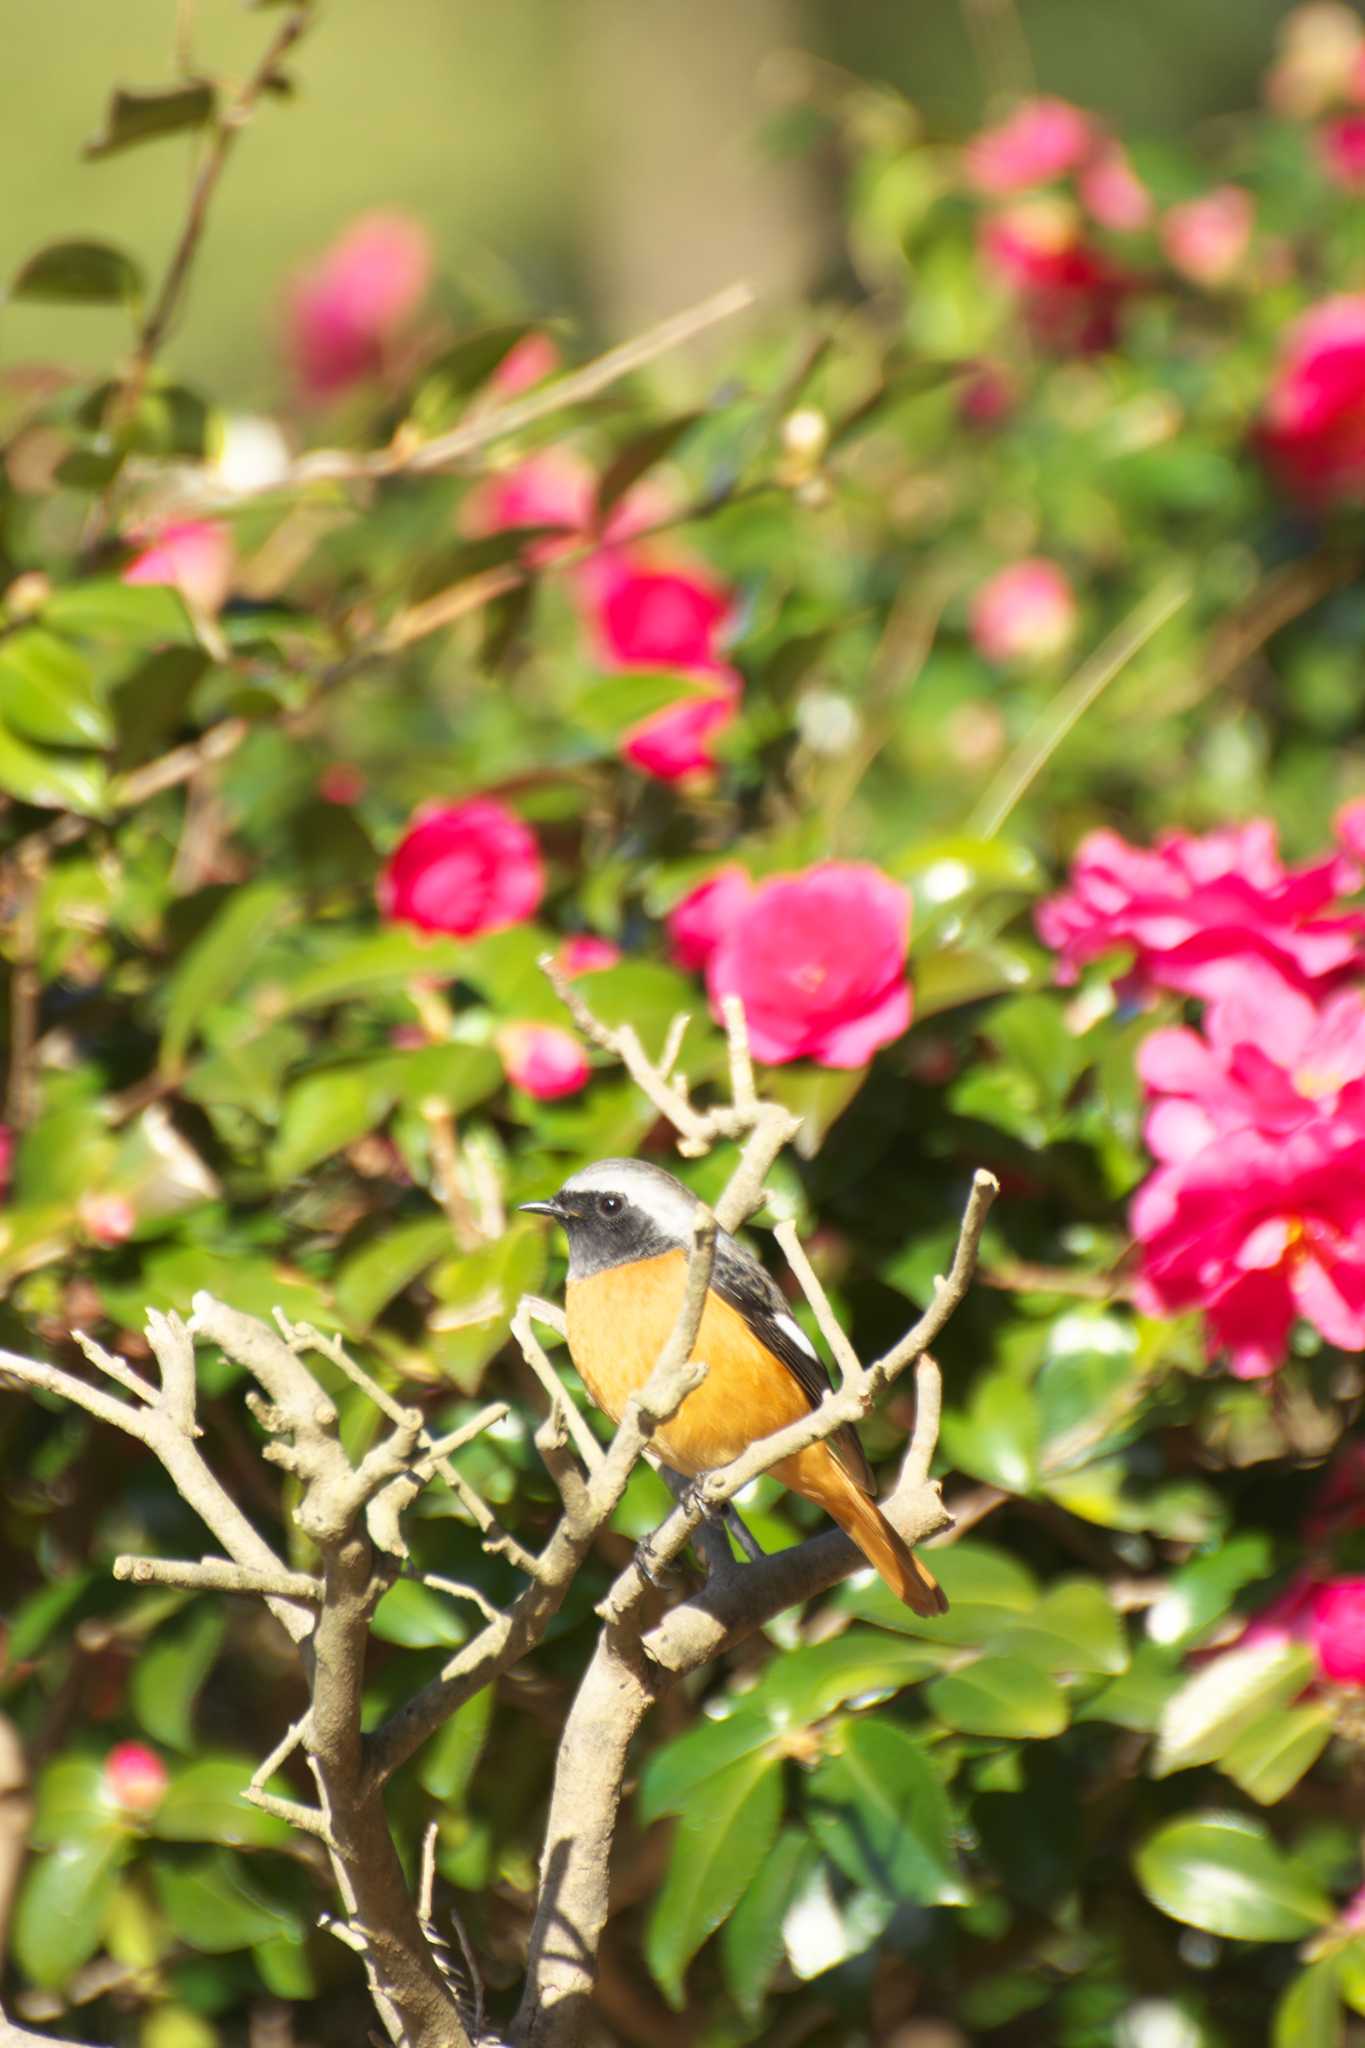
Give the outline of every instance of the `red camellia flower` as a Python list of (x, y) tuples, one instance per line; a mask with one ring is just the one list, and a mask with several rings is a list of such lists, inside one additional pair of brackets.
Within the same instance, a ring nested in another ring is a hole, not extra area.
[(1271, 1139), (1250, 1128), (1217, 1138), (1183, 1161), (1158, 1168), (1133, 1199), (1130, 1222), (1144, 1254), (1134, 1298), (1145, 1314), (1168, 1315), (1198, 1308), (1206, 1315), (1211, 1353), (1226, 1353), (1229, 1368), (1237, 1377), (1259, 1377), (1274, 1371), (1283, 1360), (1293, 1319), (1303, 1315), (1329, 1342), (1349, 1351), (1365, 1350), (1365, 1141), (1355, 1129), (1322, 1119)]
[(490, 381), (491, 388), (503, 399), (509, 399), (535, 386), (559, 368), (561, 359), (559, 348), (551, 338), (542, 332), (531, 332), (517, 342), (499, 364)]
[(714, 767), (713, 741), (736, 718), (743, 683), (735, 670), (721, 659), (715, 643), (732, 615), (731, 594), (698, 570), (642, 568), (622, 557), (600, 556), (591, 615), (603, 665), (616, 670), (673, 670), (706, 683), (704, 690), (657, 711), (626, 732), (621, 741), (622, 756), (658, 779), (673, 781)]
[(1208, 289), (1228, 283), (1240, 269), (1250, 244), (1255, 214), (1254, 200), (1244, 188), (1228, 183), (1168, 209), (1161, 222), (1160, 237), (1165, 254), (1174, 269), (1192, 282)]
[(722, 931), (707, 963), (707, 983), (715, 1016), (721, 1018), (721, 998), (734, 993), (743, 1000), (752, 1049), (757, 1059), (773, 1065), (806, 1058), (826, 1067), (849, 1068), (864, 1065), (880, 1047), (900, 1036), (911, 1022), (911, 996), (905, 976), (910, 910), (908, 893), (878, 869), (868, 864), (830, 862), (762, 882)]
[(1349, 113), (1328, 121), (1319, 131), (1316, 139), (1319, 159), (1327, 176), (1343, 190), (1356, 195), (1365, 189), (1365, 114)]
[(1011, 194), (1065, 176), (1082, 165), (1096, 143), (1092, 121), (1082, 110), (1059, 98), (1042, 97), (1023, 102), (1003, 123), (978, 135), (965, 149), (964, 164), (967, 180), (976, 190), (996, 196)]
[(180, 521), (162, 526), (120, 574), (126, 585), (168, 585), (179, 589), (189, 605), (212, 616), (222, 608), (231, 588), (234, 553), (232, 537), (227, 527), (212, 521)]
[(584, 1050), (570, 1032), (558, 1026), (528, 1022), (514, 1022), (498, 1030), (494, 1041), (509, 1081), (539, 1101), (551, 1101), (579, 1092), (590, 1078), (590, 1065)]
[(380, 910), (390, 920), (412, 924), (422, 930), (471, 936), (524, 922), (534, 914), (544, 893), (545, 876), (535, 836), (522, 820), (495, 800), (476, 798), (455, 805), (431, 804), (418, 811), (380, 876), (377, 893)]
[(1115, 345), (1122, 302), (1133, 287), (1133, 280), (1084, 239), (1075, 209), (1063, 199), (1044, 195), (991, 216), (982, 225), (979, 242), (985, 264), (1016, 294), (1027, 325), (1038, 344), (1058, 354), (1103, 352)]
[(168, 1787), (168, 1775), (165, 1765), (155, 1751), (143, 1743), (131, 1740), (115, 1745), (106, 1755), (102, 1773), (102, 1790), (107, 1800), (126, 1814), (139, 1818), (148, 1816), (160, 1806)]
[(1332, 298), (1311, 309), (1290, 329), (1260, 424), (1259, 443), (1266, 460), (1285, 488), (1308, 503), (1323, 504), (1365, 496), (1365, 293)]
[(1139, 233), (1150, 225), (1154, 210), (1151, 194), (1134, 169), (1124, 149), (1117, 143), (1107, 141), (1079, 171), (1076, 188), (1085, 208), (1098, 223), (1114, 232)]
[(1063, 984), (1075, 982), (1081, 966), (1114, 949), (1132, 949), (1131, 985), (1139, 994), (1161, 987), (1210, 998), (1236, 985), (1248, 961), (1266, 963), (1292, 985), (1307, 990), (1330, 986), (1360, 964), (1365, 916), (1354, 912), (1330, 914), (1336, 899), (1361, 887), (1360, 869), (1339, 855), (1288, 870), (1279, 857), (1274, 826), (1264, 819), (1202, 835), (1168, 832), (1150, 850), (1133, 846), (1111, 831), (1099, 830), (1082, 841), (1073, 863), (1069, 888), (1039, 905), (1035, 922), (1042, 941), (1060, 955), (1056, 976)]
[(613, 942), (594, 934), (571, 934), (561, 942), (556, 954), (556, 963), (563, 974), (572, 977), (609, 968), (618, 964), (622, 958), (620, 948)]
[(1353, 990), (1341, 990), (1317, 1002), (1283, 982), (1278, 974), (1250, 963), (1243, 979), (1208, 1007), (1203, 1032), (1181, 1027), (1158, 1030), (1145, 1039), (1138, 1056), (1138, 1072), (1149, 1093), (1157, 1098), (1147, 1118), (1144, 1135), (1149, 1149), (1166, 1164), (1187, 1159), (1222, 1134), (1249, 1127), (1267, 1136), (1286, 1133), (1324, 1116), (1365, 1136), (1365, 998)]
[(725, 678), (718, 687), (655, 712), (624, 734), (619, 745), (622, 757), (654, 778), (671, 783), (715, 768), (714, 740), (734, 722), (738, 714), (739, 688), (738, 678)]
[(1311, 1610), (1310, 1637), (1323, 1677), (1333, 1683), (1350, 1686), (1365, 1686), (1365, 1577), (1337, 1579), (1316, 1589)]
[(977, 591), (970, 608), (970, 632), (977, 650), (994, 664), (1046, 662), (1065, 650), (1074, 636), (1078, 619), (1077, 603), (1069, 580), (1057, 564), (1042, 557), (1024, 560), (1001, 570)]
[(736, 863), (723, 867), (680, 899), (668, 913), (665, 921), (674, 963), (685, 971), (694, 972), (704, 969), (721, 937), (748, 904), (755, 890), (749, 874)]
[(413, 315), (428, 289), (434, 262), (427, 229), (409, 216), (394, 212), (375, 212), (361, 217), (291, 286), (286, 312), (286, 353), (301, 394), (312, 400), (329, 400), (381, 371), (395, 337)]

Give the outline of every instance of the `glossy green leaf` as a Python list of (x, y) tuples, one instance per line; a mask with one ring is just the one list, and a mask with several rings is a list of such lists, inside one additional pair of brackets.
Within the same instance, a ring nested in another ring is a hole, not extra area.
[(903, 1726), (883, 1719), (850, 1722), (843, 1731), (841, 1752), (818, 1765), (806, 1783), (806, 1820), (823, 1849), (852, 1880), (884, 1895), (929, 1904), (961, 1903), (968, 1897), (958, 1873), (952, 1820), (947, 1796), (920, 1740)]
[(95, 757), (66, 752), (40, 751), (5, 727), (0, 725), (0, 790), (34, 807), (97, 817), (103, 814), (106, 804), (106, 779), (103, 764)]
[(1228, 1650), (1204, 1665), (1174, 1694), (1163, 1712), (1151, 1769), (1157, 1777), (1219, 1759), (1244, 1731), (1270, 1711), (1287, 1705), (1310, 1683), (1316, 1669), (1312, 1653), (1303, 1643), (1273, 1639)]
[(14, 299), (69, 304), (133, 304), (141, 298), (145, 283), (138, 265), (122, 251), (104, 242), (72, 239), (48, 244), (26, 260), (11, 282), (8, 295)]
[(257, 1765), (252, 1760), (227, 1756), (206, 1756), (175, 1773), (152, 1821), (152, 1831), (162, 1840), (180, 1842), (212, 1842), (241, 1847), (276, 1847), (289, 1839), (289, 1827), (283, 1820), (246, 1801), (243, 1795)]
[(1059, 1734), (1067, 1725), (1068, 1714), (1065, 1694), (1048, 1672), (1018, 1655), (987, 1655), (956, 1671), (946, 1673), (925, 1686), (925, 1700), (931, 1711), (949, 1726), (966, 1734), (1041, 1739)]
[(325, 1069), (304, 1076), (290, 1088), (285, 1098), (279, 1134), (270, 1152), (270, 1173), (275, 1185), (284, 1185), (375, 1128), (391, 1110), (395, 1092), (388, 1060)]
[(753, 1880), (724, 1925), (721, 1940), (721, 1957), (726, 1983), (742, 2013), (752, 2021), (760, 2016), (768, 1989), (785, 1953), (783, 1924), (796, 1892), (818, 1858), (816, 1846), (805, 1832), (791, 1827), (782, 1831)]
[(35, 1815), (31, 1833), (32, 1844), (39, 1848), (55, 1846), (69, 1840), (107, 1833), (114, 1822), (113, 1811), (103, 1792), (103, 1769), (101, 1760), (91, 1756), (76, 1753), (57, 1756), (43, 1768), (38, 1781)]
[(1038, 1584), (1028, 1569), (1002, 1550), (969, 1539), (932, 1554), (932, 1566), (950, 1600), (946, 1616), (918, 1617), (878, 1579), (844, 1593), (844, 1600), (857, 1614), (882, 1626), (945, 1645), (979, 1645), (1011, 1622), (1023, 1621), (1039, 1601)]
[(777, 1833), (782, 1809), (782, 1765), (766, 1757), (753, 1754), (706, 1782), (676, 1826), (667, 1872), (647, 1924), (644, 1953), (649, 1968), (672, 2005), (680, 2009), (684, 2002), (684, 1977), (693, 1955), (729, 1914), (764, 1863)]
[(150, 1869), (157, 1900), (176, 1934), (192, 1948), (207, 1954), (224, 1954), (278, 1937), (298, 1939), (302, 1929), (297, 1915), (269, 1899), (251, 1879), (240, 1856), (228, 1849), (218, 1848), (203, 1853), (156, 1856)]
[(649, 427), (631, 440), (616, 453), (602, 474), (597, 487), (595, 516), (598, 527), (605, 526), (613, 509), (649, 470), (668, 456), (703, 415), (690, 412)]
[(130, 1702), (144, 1731), (156, 1742), (184, 1752), (194, 1745), (193, 1710), (196, 1698), (218, 1654), (226, 1628), (226, 1616), (221, 1602), (202, 1598), (157, 1631), (136, 1660), (130, 1677)]
[(1276, 2006), (1271, 2033), (1271, 2048), (1342, 2048), (1346, 2034), (1339, 1992), (1338, 1958), (1327, 1956), (1311, 1964), (1293, 1978)]
[(535, 329), (533, 323), (522, 321), (487, 327), (463, 336), (427, 366), (413, 402), (412, 419), (423, 430), (430, 433), (441, 431), (462, 411), (470, 396), (484, 385), (519, 342)]
[(449, 1220), (443, 1215), (434, 1214), (392, 1227), (348, 1258), (338, 1272), (335, 1290), (338, 1307), (349, 1327), (362, 1334), (390, 1302), (450, 1248), (451, 1237)]
[(1320, 1700), (1293, 1707), (1276, 1707), (1246, 1727), (1219, 1759), (1222, 1770), (1247, 1794), (1263, 1805), (1275, 1804), (1288, 1793), (1321, 1754), (1332, 1736), (1336, 1715), (1331, 1701)]
[(1211, 1933), (1243, 1940), (1277, 1942), (1301, 1940), (1331, 1919), (1331, 1904), (1316, 1882), (1276, 1845), (1261, 1822), (1231, 1814), (1213, 1812), (1181, 1818), (1159, 1827), (1136, 1852), (1135, 1869), (1141, 1887), (1154, 1904), (1169, 1917)]
[(461, 942), (437, 935), (419, 934), (402, 926), (374, 935), (345, 940), (328, 956), (313, 962), (282, 983), (281, 997), (291, 1011), (317, 1008), (361, 996), (369, 997), (417, 980), (449, 980), (461, 971), (465, 952)]
[(243, 990), (258, 957), (293, 910), (294, 896), (289, 887), (281, 882), (261, 881), (234, 891), (178, 964), (168, 983), (161, 1052), (163, 1066), (177, 1071), (209, 1011)]
[(989, 1649), (1005, 1657), (1022, 1657), (1046, 1671), (1116, 1675), (1128, 1666), (1128, 1650), (1123, 1626), (1101, 1581), (1080, 1578), (1056, 1582), (1027, 1615), (990, 1638)]
[(468, 1638), (468, 1610), (452, 1596), (410, 1580), (399, 1580), (385, 1592), (375, 1611), (371, 1625), (373, 1634), (380, 1639), (410, 1648), (456, 1647)]
[(0, 720), (24, 739), (51, 746), (98, 748), (112, 744), (114, 726), (88, 660), (68, 642), (39, 626), (28, 626), (0, 640)]
[(1154, 1642), (1178, 1647), (1193, 1641), (1229, 1611), (1242, 1587), (1267, 1576), (1272, 1566), (1272, 1545), (1262, 1531), (1239, 1532), (1208, 1555), (1191, 1560), (1171, 1573), (1159, 1597), (1146, 1614), (1146, 1631)]
[(490, 1685), (470, 1698), (447, 1719), (419, 1755), (417, 1770), (422, 1787), (448, 1809), (459, 1808), (478, 1763), (490, 1728), (494, 1702), (494, 1687)]
[(263, 1983), (277, 1999), (295, 2003), (316, 1997), (319, 1988), (318, 1973), (314, 1970), (308, 1938), (289, 1935), (278, 1935), (253, 1946), (252, 1956)]
[(943, 1451), (951, 1464), (1010, 1493), (1025, 1494), (1032, 1490), (1037, 1474), (1039, 1431), (1037, 1408), (1031, 1392), (1008, 1374), (997, 1370), (978, 1381), (966, 1410), (954, 1409), (944, 1415), (942, 1435)]
[(120, 1870), (130, 1850), (130, 1836), (108, 1828), (99, 1833), (67, 1839), (29, 1863), (16, 1903), (12, 1936), (15, 1960), (36, 1985), (57, 1990), (97, 1951)]
[(595, 737), (612, 742), (637, 724), (672, 705), (712, 693), (713, 686), (705, 676), (681, 671), (653, 669), (614, 673), (588, 686), (573, 700), (574, 721)]
[(102, 129), (84, 147), (82, 154), (89, 160), (100, 159), (150, 140), (203, 127), (214, 117), (217, 90), (208, 80), (195, 80), (165, 90), (144, 91), (116, 86), (107, 105)]
[(1105, 1720), (1125, 1728), (1146, 1733), (1154, 1732), (1169, 1700), (1185, 1681), (1184, 1668), (1166, 1651), (1151, 1643), (1138, 1644), (1129, 1670), (1086, 1700), (1072, 1707), (1072, 1719), (1078, 1721)]
[(43, 605), (43, 623), (77, 637), (87, 637), (114, 647), (152, 650), (171, 642), (186, 646), (197, 645), (194, 627), (178, 589), (167, 585), (128, 584), (114, 577), (66, 584), (54, 589)]

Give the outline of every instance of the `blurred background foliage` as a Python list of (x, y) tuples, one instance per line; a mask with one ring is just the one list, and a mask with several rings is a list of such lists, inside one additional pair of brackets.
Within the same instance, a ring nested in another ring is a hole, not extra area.
[[(227, 169), (190, 302), (130, 418), (108, 408), (130, 341), (126, 308), (51, 303), (52, 279), (2, 311), (5, 362), (72, 373), (6, 376), (3, 705), (12, 1188), (4, 1215), (4, 1342), (78, 1365), (73, 1326), (138, 1358), (146, 1307), (186, 1309), (196, 1288), (339, 1330), (444, 1428), (503, 1393), (513, 1416), (463, 1454), (467, 1474), (526, 1543), (543, 1536), (554, 1501), (529, 1439), (536, 1395), (504, 1341), (516, 1295), (561, 1284), (560, 1251), (510, 1205), (548, 1192), (580, 1161), (649, 1144), (654, 1115), (605, 1061), (581, 1092), (545, 1101), (507, 1077), (500, 1027), (561, 1017), (536, 955), (591, 930), (623, 952), (588, 983), (594, 1009), (659, 1046), (676, 1011), (694, 1012), (683, 1067), (704, 1088), (723, 1063), (697, 980), (669, 960), (667, 911), (726, 858), (762, 875), (835, 856), (876, 862), (912, 890), (915, 1027), (864, 1070), (784, 1065), (767, 1079), (808, 1116), (805, 1149), (775, 1176), (864, 1355), (897, 1334), (944, 1265), (972, 1167), (1001, 1174), (983, 1282), (946, 1338), (942, 1465), (965, 1535), (934, 1556), (953, 1608), (922, 1624), (864, 1583), (774, 1627), (647, 1728), (623, 1833), (600, 1999), (604, 2026), (624, 2042), (1101, 2048), (1332, 2048), (1365, 2010), (1358, 1687), (1327, 1684), (1299, 1634), (1241, 1643), (1242, 1627), (1311, 1565), (1324, 1578), (1362, 1565), (1355, 1491), (1338, 1483), (1363, 1393), (1359, 1364), (1303, 1330), (1269, 1390), (1209, 1372), (1197, 1323), (1139, 1317), (1125, 1295), (1126, 1199), (1147, 1171), (1134, 1054), (1151, 1024), (1096, 973), (1060, 992), (1028, 916), (1089, 826), (1200, 828), (1264, 812), (1296, 858), (1322, 850), (1332, 809), (1361, 791), (1359, 512), (1310, 513), (1271, 484), (1254, 443), (1285, 329), (1314, 298), (1361, 282), (1362, 204), (1323, 176), (1303, 127), (1256, 111), (1274, 7), (779, 7), (358, 7), (322, 18)], [(366, 2039), (359, 1965), (315, 1925), (331, 1894), (309, 1851), (236, 1795), (300, 1703), (279, 1639), (250, 1608), (112, 1582), (117, 1552), (197, 1553), (201, 1533), (135, 1449), (54, 1403), (7, 1394), (0, 1408), (7, 1629), (2, 1698), (38, 1773), (33, 1850), (11, 1931), (16, 2009), (71, 2036), (161, 2048)], [(1255, 196), (1257, 229), (1216, 291), (1174, 271), (1149, 228), (1119, 245), (1129, 273), (1112, 336), (1041, 335), (988, 262), (954, 144), (1020, 75), (1021, 46), (1038, 78), (1122, 127), (1162, 211), (1233, 175)], [(458, 1714), (396, 1786), (393, 1819), (406, 1853), (437, 1814), (441, 1866), (502, 2010), (519, 1972), (552, 1751), (610, 1573), (661, 1511), (662, 1485), (645, 1470), (532, 1665)], [(698, 780), (650, 780), (620, 758), (623, 738), (681, 687), (672, 664), (604, 656), (573, 569), (487, 527), (487, 474), (566, 445), (608, 499), (656, 490), (654, 559), (726, 591), (725, 661), (743, 675), (743, 709)], [(4, 272), (53, 235), (106, 237), (157, 274), (184, 205), (183, 137), (72, 168), (115, 77), (143, 87), (170, 78), (174, 9), (139, 5), (29, 10), (9, 25)], [(789, 300), (439, 475), (240, 488), (212, 458), (241, 407), (279, 412), (271, 462), (308, 442), (401, 450), (487, 406), (521, 324), (572, 312), (567, 359), (748, 270)], [(404, 206), (436, 236), (440, 281), (400, 351), (328, 413), (295, 407), (279, 336), (284, 285), (360, 208)], [(427, 941), (376, 911), (375, 882), (419, 803), (493, 793), (535, 829), (548, 879), (534, 922)], [(1062, 564), (1075, 604), (1061, 632), (1006, 659), (985, 652), (974, 603), (999, 569), (1035, 555)], [(458, 1603), (405, 1582), (377, 1617), (374, 1714), (422, 1680), (469, 1628)], [(230, 533), (227, 598), (122, 580), (169, 520), (193, 515)], [(222, 1468), (263, 1525), (279, 1517), (230, 1368), (208, 1364), (204, 1418)], [(412, 1536), (419, 1562), (504, 1600), (512, 1583), (439, 1487)], [(186, 8), (196, 63), (241, 73), (279, 16)], [(794, 1541), (816, 1518), (766, 1481), (748, 1511), (765, 1546)], [(185, 793), (158, 765), (210, 733), (223, 743)], [(891, 1461), (909, 1420), (904, 1394), (866, 1432), (875, 1459)], [(351, 1444), (374, 1420), (338, 1379)], [(708, 1193), (729, 1161), (687, 1169)]]

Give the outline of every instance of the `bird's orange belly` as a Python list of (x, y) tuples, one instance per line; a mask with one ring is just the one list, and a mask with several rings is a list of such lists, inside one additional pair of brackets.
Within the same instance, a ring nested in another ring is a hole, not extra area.
[[(709, 1366), (705, 1380), (655, 1433), (654, 1441), (667, 1463), (689, 1476), (726, 1464), (754, 1441), (810, 1412), (797, 1379), (761, 1344), (741, 1315), (712, 1292), (708, 1296), (692, 1355)], [(618, 1422), (631, 1396), (645, 1384), (679, 1314), (685, 1286), (686, 1258), (681, 1251), (617, 1267), (570, 1284), (565, 1297), (570, 1354), (594, 1401)]]

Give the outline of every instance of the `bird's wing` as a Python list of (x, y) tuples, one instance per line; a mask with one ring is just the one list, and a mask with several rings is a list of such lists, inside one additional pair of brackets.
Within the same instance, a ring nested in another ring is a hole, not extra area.
[[(718, 1296), (744, 1317), (757, 1336), (792, 1374), (813, 1409), (818, 1406), (831, 1385), (826, 1366), (791, 1313), (784, 1296), (765, 1268), (724, 1231), (718, 1233), (711, 1287)], [(828, 1440), (831, 1450), (850, 1479), (868, 1496), (875, 1495), (875, 1484), (857, 1433), (851, 1425), (842, 1426)]]

